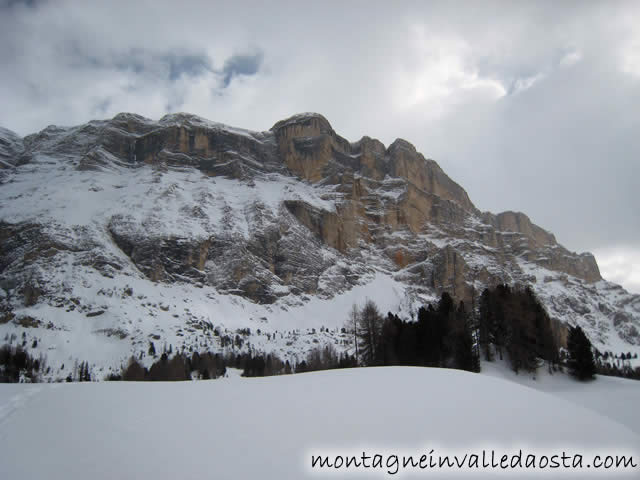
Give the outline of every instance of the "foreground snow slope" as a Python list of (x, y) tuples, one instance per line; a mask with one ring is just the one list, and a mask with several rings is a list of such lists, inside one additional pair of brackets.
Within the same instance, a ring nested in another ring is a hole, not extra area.
[[(337, 449), (375, 453), (383, 449), (420, 455), (431, 450), (493, 448), (552, 448), (569, 452), (624, 453), (640, 448), (640, 435), (615, 421), (556, 397), (502, 379), (443, 369), (393, 367), (334, 371), (255, 379), (233, 378), (222, 380), (181, 383), (109, 383), (0, 386), (0, 478), (94, 479), (161, 478), (200, 479), (293, 479), (309, 477), (310, 450)], [(584, 478), (584, 471), (565, 472), (562, 476), (548, 470), (540, 478)], [(475, 472), (466, 478), (494, 478), (495, 472)], [(419, 476), (442, 478), (442, 471), (418, 471)], [(388, 477), (386, 470), (368, 471), (364, 477)], [(315, 474), (316, 478), (340, 476), (334, 471)], [(514, 478), (514, 472), (504, 472), (503, 478)], [(597, 478), (610, 478), (611, 471)]]
[(598, 375), (594, 382), (578, 382), (567, 374), (561, 373), (550, 374), (546, 368), (539, 368), (535, 374), (515, 374), (509, 367), (506, 362), (494, 361), (496, 362), (482, 362), (482, 375), (505, 379), (564, 399), (582, 406), (614, 420), (624, 425), (640, 434), (640, 417), (636, 408), (640, 403), (640, 382), (633, 380)]

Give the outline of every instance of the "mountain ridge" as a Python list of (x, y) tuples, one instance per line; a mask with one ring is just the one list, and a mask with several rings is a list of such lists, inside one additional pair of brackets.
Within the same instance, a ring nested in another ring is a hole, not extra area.
[[(522, 233), (522, 229), (519, 224), (524, 223), (527, 230), (535, 230), (541, 234), (549, 235), (549, 243), (556, 243), (555, 236), (547, 230), (533, 223), (524, 212), (509, 210), (497, 213), (486, 211), (482, 212), (475, 207), (462, 187), (448, 177), (434, 160), (426, 158), (416, 150), (415, 146), (403, 138), (397, 138), (387, 147), (377, 139), (366, 136), (355, 142), (349, 142), (334, 131), (329, 121), (321, 114), (314, 112), (305, 112), (290, 116), (286, 119), (276, 122), (267, 132), (279, 131), (285, 127), (297, 126), (316, 120), (324, 126), (320, 128), (321, 133), (329, 134), (357, 149), (363, 144), (380, 146), (385, 152), (403, 148), (420, 157), (426, 162), (431, 162), (456, 188), (460, 190), (464, 199), (463, 205), (469, 205), (474, 212), (490, 219), (492, 224), (497, 223), (501, 225), (518, 225), (510, 228), (504, 226), (501, 228)], [(266, 131), (260, 132), (247, 130), (208, 120), (193, 114), (181, 112), (165, 115), (155, 123), (168, 126), (174, 124), (197, 126), (204, 126), (210, 128), (217, 128), (231, 132), (252, 136), (264, 135)], [(114, 122), (121, 120), (133, 118), (143, 123), (154, 123), (154, 121), (134, 113), (122, 112), (109, 120), (97, 121), (92, 121), (85, 125), (95, 122)], [(23, 140), (17, 133), (0, 126), (0, 134), (4, 134), (4, 137), (11, 136), (18, 140)], [(47, 130), (64, 128), (71, 129), (75, 127), (60, 127), (51, 125), (40, 132), (28, 135), (24, 138), (31, 138), (38, 135)], [(510, 217), (508, 221), (502, 221), (506, 217)], [(1, 137), (0, 146), (4, 146)], [(591, 252), (582, 252), (589, 255)], [(8, 156), (8, 152), (3, 155)]]
[[(221, 348), (202, 325), (213, 324), (219, 304), (230, 305), (226, 325), (261, 325), (261, 330), (278, 330), (279, 323), (295, 329), (294, 314), (317, 302), (341, 304), (337, 317), (347, 317), (340, 299), (362, 300), (350, 291), (367, 295), (367, 285), (386, 285), (392, 292), (370, 288), (386, 307), (411, 318), (417, 307), (447, 291), (472, 306), (483, 287), (503, 283), (531, 285), (557, 322), (559, 338), (566, 334), (566, 324), (581, 324), (590, 334), (594, 343), (618, 350), (635, 348), (640, 342), (640, 298), (602, 279), (594, 257), (590, 253), (575, 254), (558, 244), (553, 234), (534, 224), (524, 213), (507, 211), (496, 214), (478, 211), (461, 185), (450, 179), (435, 161), (425, 158), (407, 140), (397, 139), (390, 146), (366, 136), (353, 143), (339, 136), (322, 114), (302, 113), (275, 123), (268, 131), (254, 132), (210, 121), (191, 114), (167, 114), (157, 122), (136, 114), (122, 113), (109, 120), (96, 120), (74, 127), (50, 127), (22, 138), (6, 133), (0, 173), (0, 306), (4, 314), (0, 334), (21, 331), (35, 335), (48, 327), (47, 314), (59, 318), (47, 332), (74, 331), (77, 323), (65, 317), (103, 312), (90, 320), (98, 325), (87, 334), (92, 342), (103, 343), (104, 331), (120, 332), (124, 352), (140, 350), (149, 337), (184, 344), (184, 322), (201, 325), (199, 344)], [(167, 306), (158, 297), (175, 288), (202, 301), (197, 314), (186, 314), (177, 305)], [(134, 281), (156, 307), (140, 309), (135, 295), (126, 294)], [(299, 324), (312, 328), (338, 324), (317, 314)], [(102, 304), (106, 291), (129, 307)], [(153, 319), (130, 324), (132, 312)], [(57, 347), (69, 354), (76, 347)], [(241, 310), (255, 312), (244, 319)], [(206, 302), (215, 297), (218, 307)], [(21, 324), (39, 325), (31, 330)]]

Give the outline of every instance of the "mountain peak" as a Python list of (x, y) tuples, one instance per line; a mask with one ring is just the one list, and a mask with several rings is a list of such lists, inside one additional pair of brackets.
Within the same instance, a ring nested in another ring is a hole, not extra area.
[(214, 124), (216, 123), (209, 120), (194, 114), (186, 112), (177, 112), (164, 115), (157, 123), (164, 124), (173, 124), (177, 123), (182, 124)]
[(398, 138), (392, 142), (388, 147), (388, 151), (393, 151), (401, 149), (407, 150), (409, 152), (414, 154), (418, 152), (413, 144), (406, 140), (401, 138)]
[(320, 133), (332, 133), (333, 130), (329, 121), (321, 114), (313, 112), (304, 112), (302, 113), (298, 113), (280, 121), (276, 122), (270, 130), (276, 132), (286, 127), (291, 127), (295, 126), (303, 128), (315, 127)]
[(125, 112), (120, 112), (111, 119), (115, 122), (120, 122), (133, 120), (147, 122), (152, 122), (152, 120), (141, 115), (135, 113)]

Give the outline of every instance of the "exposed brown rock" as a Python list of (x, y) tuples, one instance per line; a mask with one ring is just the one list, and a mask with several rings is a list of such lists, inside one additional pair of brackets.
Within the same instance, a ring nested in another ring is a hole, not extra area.
[(483, 219), (500, 231), (516, 232), (524, 234), (535, 242), (537, 246), (552, 245), (556, 245), (556, 240), (554, 235), (533, 224), (525, 214), (518, 212), (507, 211), (494, 215), (485, 212)]

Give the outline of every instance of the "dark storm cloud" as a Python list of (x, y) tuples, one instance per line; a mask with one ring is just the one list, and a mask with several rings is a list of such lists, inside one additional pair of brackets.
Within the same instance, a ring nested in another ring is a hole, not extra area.
[(206, 53), (182, 51), (158, 51), (136, 48), (124, 51), (107, 51), (93, 50), (73, 40), (60, 48), (60, 58), (67, 58), (68, 66), (73, 69), (92, 69), (113, 70), (145, 76), (159, 76), (174, 82), (182, 76), (196, 77), (212, 71), (212, 62)]
[(258, 73), (263, 60), (263, 54), (260, 52), (250, 55), (235, 55), (226, 60), (222, 69), (223, 79), (223, 87), (227, 87), (230, 83), (234, 76), (241, 75), (254, 75)]
[(176, 81), (182, 76), (196, 77), (212, 71), (211, 62), (209, 58), (206, 54), (199, 53), (177, 52), (152, 52), (140, 50), (134, 50), (127, 54), (116, 55), (113, 60), (113, 65), (119, 70), (123, 70), (132, 72), (136, 74), (143, 74), (149, 72), (156, 74), (160, 74), (166, 77), (171, 81)]
[(21, 2), (6, 2), (0, 18), (0, 124), (25, 135), (51, 124), (76, 124), (130, 110), (155, 119), (177, 109), (258, 131), (300, 110), (323, 112), (338, 133), (353, 141), (367, 134), (389, 144), (398, 136), (408, 140), (465, 188), (480, 210), (522, 210), (571, 250), (595, 250), (604, 275), (640, 292), (640, 222), (638, 194), (640, 190), (640, 108), (640, 2), (367, 2), (367, 6), (327, 2), (309, 3), (301, 10), (295, 3), (241, 2), (215, 3), (206, 1), (92, 2), (64, 0), (35, 3), (36, 9)]
[(9, 8), (19, 6), (23, 6), (33, 8), (47, 0), (0, 0), (0, 8)]
[(173, 81), (178, 79), (181, 75), (196, 76), (202, 75), (204, 73), (211, 71), (211, 63), (207, 55), (182, 55), (170, 54), (161, 57), (161, 60), (167, 63), (169, 67), (169, 79)]

